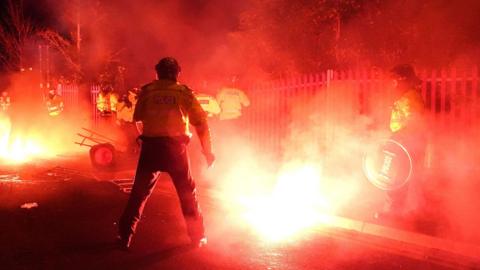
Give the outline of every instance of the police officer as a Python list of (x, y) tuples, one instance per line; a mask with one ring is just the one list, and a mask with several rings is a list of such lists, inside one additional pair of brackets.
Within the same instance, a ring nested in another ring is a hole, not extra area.
[(7, 91), (2, 91), (2, 93), (0, 95), (0, 112), (7, 112), (11, 104), (10, 96), (9, 95)]
[(208, 166), (212, 165), (215, 159), (212, 151), (210, 133), (205, 114), (190, 88), (177, 82), (180, 67), (174, 58), (167, 57), (160, 60), (155, 67), (158, 79), (142, 87), (138, 99), (133, 118), (138, 124), (142, 134), (139, 138), (142, 142), (141, 150), (134, 183), (129, 200), (119, 222), (119, 239), (123, 248), (128, 248), (146, 202), (154, 187), (158, 176), (158, 172), (167, 172), (171, 177), (180, 201), (182, 212), (186, 222), (188, 234), (194, 246), (200, 246), (206, 243), (204, 232), (203, 218), (198, 204), (195, 185), (190, 172), (187, 151), (187, 145), (191, 136), (189, 129), (189, 124), (194, 126), (200, 141)]
[[(412, 176), (409, 182), (399, 189), (388, 191), (385, 203), (382, 210), (374, 214), (376, 219), (384, 217), (393, 218), (404, 217), (418, 208), (421, 200), (419, 193), (421, 180), (423, 169), (423, 160), (425, 153), (426, 142), (425, 131), (425, 103), (422, 97), (420, 89), (421, 80), (417, 76), (412, 66), (408, 64), (402, 64), (394, 67), (390, 72), (391, 77), (397, 98), (394, 101), (390, 117), (390, 129), (392, 133), (391, 138), (405, 147), (409, 153), (412, 163)], [(409, 196), (409, 201), (406, 200)]]
[(395, 90), (398, 97), (394, 102), (390, 120), (390, 130), (398, 137), (399, 135), (403, 137), (419, 133), (419, 129), (422, 129), (424, 125), (423, 116), (425, 109), (424, 101), (421, 95), (420, 88), (421, 80), (416, 75), (412, 66), (407, 64), (395, 66), (391, 71), (391, 75)]
[(48, 113), (51, 116), (58, 116), (63, 111), (64, 107), (64, 105), (63, 100), (61, 96), (57, 94), (56, 90), (54, 88), (50, 89), (46, 98), (46, 105)]

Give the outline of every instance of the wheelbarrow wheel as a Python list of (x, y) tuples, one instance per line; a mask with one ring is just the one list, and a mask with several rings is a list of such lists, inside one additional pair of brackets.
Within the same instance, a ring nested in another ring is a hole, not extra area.
[(102, 144), (98, 144), (91, 147), (90, 152), (90, 156), (91, 162), (93, 166), (94, 167), (98, 169), (111, 169), (115, 164), (115, 160), (116, 156), (115, 153), (115, 149), (113, 145), (108, 143), (104, 143)]

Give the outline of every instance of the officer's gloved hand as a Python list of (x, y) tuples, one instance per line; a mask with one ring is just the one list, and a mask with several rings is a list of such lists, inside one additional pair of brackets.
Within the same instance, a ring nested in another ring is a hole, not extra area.
[(213, 166), (215, 161), (215, 157), (213, 153), (209, 152), (204, 152), (204, 155), (206, 159), (207, 163), (207, 164), (209, 168)]

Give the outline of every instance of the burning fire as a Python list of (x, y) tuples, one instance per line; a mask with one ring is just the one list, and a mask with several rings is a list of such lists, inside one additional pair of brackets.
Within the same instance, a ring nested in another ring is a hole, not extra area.
[(313, 226), (319, 222), (319, 217), (318, 213), (328, 211), (330, 204), (320, 193), (321, 189), (320, 185), (321, 173), (319, 167), (307, 164), (296, 168), (287, 168), (278, 176), (276, 185), (271, 193), (261, 197), (253, 198), (243, 203), (246, 208), (245, 217), (248, 223), (252, 225), (266, 240), (277, 241), (288, 238), (292, 236), (303, 229)]
[(46, 152), (41, 146), (38, 139), (33, 136), (22, 136), (20, 135), (12, 136), (12, 127), (10, 119), (8, 117), (0, 116), (0, 159), (2, 162), (13, 163), (19, 163), (27, 161), (31, 159), (32, 157), (42, 155), (46, 155)]
[[(322, 172), (321, 164), (298, 161), (286, 164), (276, 175), (270, 175), (263, 169), (254, 166), (256, 175), (246, 175), (240, 171), (252, 172), (251, 167), (249, 171), (238, 167), (235, 172), (241, 174), (234, 176), (240, 181), (227, 188), (232, 189), (224, 194), (231, 201), (235, 201), (235, 205), (231, 206), (236, 216), (239, 216), (243, 223), (248, 225), (264, 240), (268, 242), (276, 242), (293, 240), (303, 232), (317, 226), (331, 222), (329, 217), (348, 201), (355, 190), (353, 186), (346, 187), (339, 181), (330, 181)], [(269, 176), (273, 183), (269, 188), (265, 185)], [(244, 180), (252, 178), (251, 182)]]

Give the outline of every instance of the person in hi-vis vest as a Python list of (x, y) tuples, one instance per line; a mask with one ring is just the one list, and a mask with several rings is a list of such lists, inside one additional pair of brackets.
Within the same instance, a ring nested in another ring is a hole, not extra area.
[(9, 95), (7, 91), (2, 91), (1, 95), (0, 96), (0, 112), (6, 112), (8, 111), (11, 104), (11, 100)]
[(426, 135), (425, 104), (420, 91), (421, 80), (417, 76), (412, 66), (407, 64), (396, 65), (390, 72), (391, 78), (393, 84), (396, 97), (391, 110), (389, 127), (391, 132), (390, 139), (402, 145), (407, 151), (411, 159), (412, 173), (410, 179), (405, 185), (398, 189), (386, 192), (386, 200), (383, 207), (380, 211), (375, 213), (376, 218), (388, 217), (401, 218), (414, 213), (412, 212), (419, 209), (423, 200), (421, 193), (421, 186), (424, 168), (424, 159), (427, 142)]
[(235, 87), (236, 77), (232, 78), (232, 87), (225, 87), (221, 89), (217, 95), (216, 99), (219, 105), (220, 105), (221, 111), (219, 116), (220, 120), (226, 120), (235, 119), (239, 118), (242, 114), (242, 107), (244, 106), (246, 107), (250, 105), (250, 101), (245, 93), (241, 90)]
[(155, 67), (158, 79), (142, 87), (139, 94), (133, 117), (134, 121), (138, 123), (140, 133), (141, 149), (133, 187), (127, 204), (119, 222), (119, 239), (122, 247), (128, 248), (141, 216), (146, 202), (153, 190), (160, 172), (167, 172), (170, 176), (176, 190), (187, 227), (187, 232), (193, 245), (198, 246), (206, 244), (202, 213), (198, 203), (195, 183), (190, 172), (189, 159), (187, 152), (187, 145), (191, 137), (190, 124), (194, 127), (199, 138), (208, 167), (213, 165), (215, 157), (212, 151), (210, 132), (207, 120), (207, 116), (194, 95), (191, 89), (177, 81), (180, 70), (178, 63), (174, 58), (167, 57), (160, 60)]
[(51, 116), (58, 116), (62, 112), (64, 108), (64, 104), (63, 99), (60, 95), (58, 95), (56, 91), (54, 88), (50, 89), (46, 98), (46, 105), (48, 113)]

